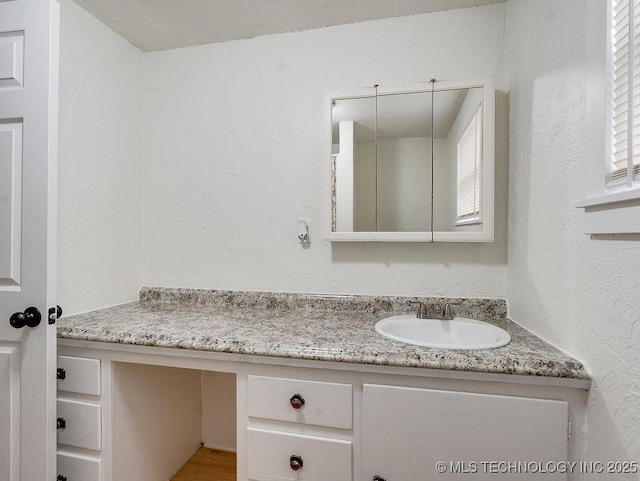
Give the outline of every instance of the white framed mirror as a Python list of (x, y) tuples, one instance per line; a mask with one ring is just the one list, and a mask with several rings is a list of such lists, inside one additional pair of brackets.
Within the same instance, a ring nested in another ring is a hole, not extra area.
[(494, 185), (495, 93), (492, 79), (469, 81), (433, 81), (416, 87), (390, 88), (379, 86), (358, 91), (325, 95), (327, 121), (327, 162), (330, 172), (330, 217), (327, 239), (331, 241), (430, 242), (492, 242), (494, 235)]

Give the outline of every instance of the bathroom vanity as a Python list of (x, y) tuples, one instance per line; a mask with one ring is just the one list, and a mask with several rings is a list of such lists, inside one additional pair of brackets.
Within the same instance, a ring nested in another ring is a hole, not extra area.
[(580, 460), (584, 408), (590, 381), (581, 364), (505, 318), (504, 301), (448, 299), (456, 313), (484, 320), (509, 331), (512, 341), (497, 349), (461, 351), (418, 347), (387, 339), (374, 332), (375, 322), (391, 314), (410, 311), (405, 298), (368, 298), (144, 288), (137, 302), (58, 320), (59, 367), (58, 414), (64, 426), (58, 433), (58, 473), (69, 481), (155, 481), (169, 479), (202, 443), (209, 447), (237, 452), (237, 479), (260, 481), (286, 480), (401, 481), (423, 479), (459, 479), (461, 473), (473, 473), (474, 479), (577, 479), (577, 473), (548, 472), (547, 464)]

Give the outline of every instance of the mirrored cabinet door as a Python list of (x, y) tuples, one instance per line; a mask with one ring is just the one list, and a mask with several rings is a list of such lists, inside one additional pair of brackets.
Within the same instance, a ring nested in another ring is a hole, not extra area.
[(433, 236), (434, 242), (492, 242), (494, 237), (495, 93), (491, 79), (468, 86), (457, 82), (449, 86), (444, 83), (436, 87), (433, 98), (434, 110), (434, 143), (442, 143), (446, 146), (441, 149), (439, 155), (434, 155), (434, 167)]
[(432, 148), (431, 144), (432, 114), (432, 92), (418, 92), (397, 94), (377, 95), (373, 92), (361, 97), (331, 99), (331, 232), (350, 240), (386, 240), (397, 237), (395, 233), (412, 233), (416, 241), (431, 242), (432, 220)]
[(389, 232), (432, 232), (432, 92), (419, 92), (402, 94), (379, 95), (377, 99), (377, 136), (375, 149), (377, 160), (377, 217), (376, 231)]
[(363, 97), (346, 99), (334, 100), (332, 107), (332, 231), (337, 232), (364, 232), (376, 230), (376, 154), (375, 150), (376, 108), (376, 97)]
[(483, 88), (471, 88), (467, 89), (456, 89), (434, 92), (435, 127), (434, 132), (434, 175), (434, 231), (446, 232), (451, 231), (482, 231), (482, 213), (481, 204), (483, 149), (483, 120), (482, 116)]

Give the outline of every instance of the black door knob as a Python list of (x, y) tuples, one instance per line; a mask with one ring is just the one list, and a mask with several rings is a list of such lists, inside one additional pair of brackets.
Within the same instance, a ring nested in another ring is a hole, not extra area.
[(37, 308), (33, 307), (29, 307), (23, 312), (14, 313), (10, 318), (10, 325), (15, 328), (19, 329), (27, 326), (31, 328), (35, 328), (40, 324), (41, 320), (41, 316), (40, 312)]
[(55, 324), (56, 320), (59, 319), (62, 315), (62, 308), (58, 305), (54, 308), (50, 308), (48, 312), (48, 323), (51, 324)]
[(66, 419), (62, 417), (58, 417), (57, 420), (57, 430), (62, 430), (66, 429), (67, 423), (66, 424)]
[(67, 477), (63, 475), (58, 475), (57, 477), (57, 481), (67, 481)]
[(65, 380), (66, 378), (66, 370), (63, 368), (57, 368), (56, 375), (57, 373), (57, 380)]

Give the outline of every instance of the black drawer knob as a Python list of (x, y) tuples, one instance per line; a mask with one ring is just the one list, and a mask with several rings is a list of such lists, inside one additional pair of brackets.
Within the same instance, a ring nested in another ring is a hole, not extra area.
[(303, 397), (299, 394), (294, 394), (290, 399), (290, 403), (293, 408), (297, 410), (301, 409), (305, 404), (305, 401)]
[(63, 475), (58, 475), (57, 477), (57, 481), (67, 481), (67, 477)]
[(65, 380), (66, 378), (66, 372), (64, 368), (57, 368), (57, 380)]
[(372, 481), (386, 481), (385, 479), (377, 475), (374, 475), (372, 479)]
[(290, 468), (295, 471), (297, 471), (303, 468), (303, 460), (301, 456), (297, 455), (291, 455), (290, 458)]
[(26, 326), (33, 328), (37, 327), (41, 321), (41, 315), (39, 310), (35, 307), (29, 307), (23, 312), (18, 312), (13, 314), (10, 318), (10, 325), (15, 328), (18, 329), (24, 328)]
[(58, 417), (57, 420), (57, 430), (62, 430), (66, 429), (66, 422), (65, 418), (61, 417)]

